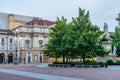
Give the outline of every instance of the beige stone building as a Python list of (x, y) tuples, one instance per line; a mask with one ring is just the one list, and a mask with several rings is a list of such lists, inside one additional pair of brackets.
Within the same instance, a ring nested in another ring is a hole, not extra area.
[[(29, 16), (15, 14), (1, 13), (0, 14), (0, 29), (12, 30), (15, 33), (11, 36), (13, 36), (14, 46), (13, 44), (14, 49), (13, 47), (12, 58), (12, 62), (17, 61), (24, 62), (24, 63), (41, 62), (47, 62), (48, 60), (46, 56), (44, 55), (43, 50), (45, 50), (44, 46), (47, 42), (49, 38), (49, 28), (53, 26), (54, 26), (54, 22), (46, 20), (44, 20), (41, 18)], [(6, 53), (7, 52), (4, 52), (5, 56), (3, 57), (7, 56)], [(0, 58), (3, 62), (3, 58), (4, 57)], [(0, 51), (1, 52), (3, 53), (1, 49)], [(14, 57), (16, 57), (16, 61), (15, 59)], [(0, 54), (1, 56), (2, 54), (0, 53)]]
[(45, 50), (44, 44), (45, 45), (49, 39), (49, 28), (54, 26), (54, 22), (46, 20), (43, 20), (38, 18), (34, 18), (32, 21), (28, 22), (24, 25), (21, 25), (13, 29), (17, 34), (18, 45), (19, 43), (18, 48), (19, 48), (18, 51), (20, 53), (19, 56), (20, 62), (28, 63), (37, 62), (47, 62), (48, 60), (46, 56), (44, 55), (43, 50)]

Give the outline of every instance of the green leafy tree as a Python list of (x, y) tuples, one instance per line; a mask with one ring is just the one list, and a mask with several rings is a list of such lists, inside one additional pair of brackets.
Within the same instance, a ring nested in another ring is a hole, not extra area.
[(89, 18), (89, 12), (86, 13), (84, 9), (83, 11), (80, 7), (79, 9), (79, 13), (78, 17), (74, 18), (72, 18), (72, 22), (68, 23), (67, 22), (67, 18), (66, 20), (63, 16), (61, 19), (57, 18), (56, 24), (54, 28), (53, 26), (51, 29), (50, 35), (50, 39), (46, 45), (46, 51), (44, 52), (49, 53), (46, 55), (51, 55), (56, 57), (56, 59), (61, 56), (63, 57), (63, 62), (65, 62), (65, 58), (70, 59), (82, 57), (83, 59), (84, 64), (85, 62), (85, 58), (89, 56), (89, 57), (92, 56), (97, 56), (95, 55), (101, 56), (105, 55), (105, 50), (103, 46), (102, 45), (102, 41), (106, 40), (104, 39), (100, 36), (104, 33), (101, 31), (100, 31), (99, 27), (95, 25), (92, 25), (92, 24)]
[[(112, 48), (112, 52), (114, 52), (115, 51), (118, 57), (119, 55), (120, 57), (120, 28), (118, 27), (115, 28), (115, 33), (112, 35), (111, 36)], [(115, 50), (116, 47), (116, 52)]]
[(103, 46), (99, 44), (101, 44), (101, 42), (100, 42), (102, 38), (101, 37), (101, 36), (103, 33), (104, 32), (100, 31), (99, 27), (95, 25), (92, 25), (91, 22), (89, 18), (89, 12), (85, 13), (85, 10), (82, 10), (80, 7), (79, 9), (79, 13), (78, 17), (74, 18), (73, 19), (72, 27), (73, 27), (75, 37), (74, 38), (75, 42), (75, 46), (74, 47), (80, 55), (82, 55), (83, 60), (84, 64), (85, 62), (86, 55), (88, 55), (92, 53), (94, 55), (101, 55), (97, 53), (100, 52), (102, 53), (102, 55), (106, 55), (103, 53), (105, 51)]
[(65, 43), (67, 42), (66, 39), (67, 41), (66, 37), (67, 38), (66, 34), (68, 25), (67, 22), (67, 21), (63, 16), (61, 20), (58, 18), (57, 19), (55, 27), (53, 27), (49, 30), (51, 30), (50, 35), (50, 40), (49, 40), (47, 45), (46, 43), (46, 51), (49, 55), (51, 52), (53, 56), (54, 55), (56, 58), (62, 56), (63, 58), (63, 62), (65, 62), (65, 56), (66, 48), (65, 47), (69, 46)]

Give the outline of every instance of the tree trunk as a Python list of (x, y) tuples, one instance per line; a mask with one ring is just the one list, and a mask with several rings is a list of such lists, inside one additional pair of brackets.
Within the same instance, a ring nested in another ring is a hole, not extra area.
[(69, 57), (69, 62), (71, 62), (70, 58)]
[(66, 62), (70, 62), (69, 61), (68, 59), (70, 58), (66, 57)]
[(63, 52), (63, 64), (65, 61), (65, 54)]
[(57, 63), (57, 54), (56, 52), (55, 59)]
[(83, 53), (82, 56), (83, 60), (83, 64), (85, 64), (85, 53)]
[(57, 62), (57, 57), (55, 57), (55, 61)]

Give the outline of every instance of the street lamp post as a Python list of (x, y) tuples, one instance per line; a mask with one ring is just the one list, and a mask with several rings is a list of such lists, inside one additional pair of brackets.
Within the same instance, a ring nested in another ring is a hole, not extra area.
[(24, 50), (24, 66), (26, 63), (26, 47), (25, 36), (24, 38), (24, 46), (23, 44), (24, 48), (23, 47)]
[(18, 42), (19, 46), (19, 61), (21, 64), (21, 52), (20, 43), (22, 39), (22, 37), (19, 37), (19, 44)]
[(16, 47), (16, 49), (15, 60), (14, 64), (18, 64), (18, 62), (17, 59), (18, 61), (17, 57), (17, 53), (18, 51)]
[(17, 40), (18, 34), (18, 30), (16, 28), (15, 36), (16, 34), (15, 40), (16, 44), (15, 49), (15, 53), (14, 64), (18, 64), (18, 59), (17, 56), (18, 58), (17, 52), (18, 54), (18, 38)]
[(24, 46), (24, 66), (25, 64), (26, 59), (25, 56), (25, 51), (26, 53), (25, 48), (25, 43)]
[(9, 45), (8, 40), (8, 33), (6, 39), (7, 37), (7, 53), (6, 60), (7, 58), (6, 62), (8, 63), (8, 43)]

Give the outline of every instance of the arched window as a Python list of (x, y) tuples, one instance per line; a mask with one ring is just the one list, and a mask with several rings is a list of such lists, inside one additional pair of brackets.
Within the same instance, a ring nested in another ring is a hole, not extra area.
[(26, 45), (25, 47), (28, 48), (30, 48), (30, 40), (27, 40), (25, 41)]
[(40, 64), (43, 60), (42, 52), (40, 52), (39, 60), (40, 62)]
[(3, 63), (5, 60), (5, 55), (6, 54), (2, 53), (0, 55), (0, 63)]
[[(10, 53), (8, 55), (8, 63), (12, 63), (13, 61), (13, 55), (14, 54)], [(15, 59), (16, 59), (16, 58), (15, 57)]]

